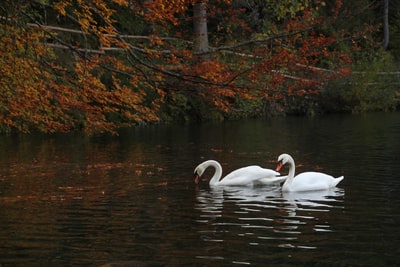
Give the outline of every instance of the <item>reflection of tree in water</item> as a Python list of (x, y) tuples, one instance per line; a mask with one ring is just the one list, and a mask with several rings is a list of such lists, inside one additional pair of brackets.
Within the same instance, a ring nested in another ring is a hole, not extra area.
[[(165, 226), (172, 211), (170, 193), (167, 189), (166, 163), (158, 158), (160, 147), (155, 147), (150, 152), (139, 142), (127, 148), (125, 143), (115, 139), (107, 140), (101, 139), (94, 141), (81, 136), (68, 135), (64, 137), (18, 138), (5, 138), (1, 140), (3, 149), (0, 155), (3, 167), (0, 176), (0, 203), (6, 207), (1, 210), (1, 216), (8, 219), (1, 221), (9, 233), (13, 233), (13, 238), (7, 241), (7, 246), (23, 250), (30, 258), (45, 259), (57, 257), (82, 261), (86, 266), (88, 260), (105, 257), (105, 254), (98, 255), (99, 251), (108, 251), (110, 247), (117, 253), (123, 254), (131, 249), (137, 255), (149, 255), (149, 243), (158, 244), (160, 239), (166, 234)], [(10, 249), (8, 253), (14, 258), (18, 251)], [(85, 254), (84, 258), (77, 256), (81, 253)], [(134, 242), (140, 245), (135, 247)]]
[[(63, 202), (80, 199), (90, 199), (94, 200), (102, 198), (111, 192), (115, 195), (122, 195), (138, 186), (154, 183), (159, 186), (167, 186), (166, 179), (159, 180), (158, 177), (168, 168), (155, 159), (149, 156), (149, 152), (139, 144), (130, 149), (125, 148), (124, 143), (111, 139), (94, 141), (87, 137), (70, 135), (62, 137), (50, 137), (41, 135), (26, 137), (11, 137), (2, 139), (2, 150), (0, 154), (2, 165), (2, 170), (0, 174), (1, 189), (0, 194), (0, 202), (12, 202), (24, 200), (59, 201)], [(115, 177), (125, 177), (131, 181), (122, 185), (115, 182)]]

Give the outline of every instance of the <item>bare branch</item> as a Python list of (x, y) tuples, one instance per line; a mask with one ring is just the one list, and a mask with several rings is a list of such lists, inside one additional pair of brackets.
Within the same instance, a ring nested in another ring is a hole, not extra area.
[(288, 37), (302, 33), (312, 30), (311, 26), (310, 28), (305, 29), (293, 32), (282, 34), (273, 35), (269, 37), (261, 39), (253, 39), (243, 42), (239, 43), (229, 46), (220, 46), (216, 48), (211, 48), (209, 52), (206, 53), (214, 53), (219, 51), (228, 50), (233, 50), (242, 47), (244, 47), (256, 44), (262, 44), (269, 41), (283, 38)]

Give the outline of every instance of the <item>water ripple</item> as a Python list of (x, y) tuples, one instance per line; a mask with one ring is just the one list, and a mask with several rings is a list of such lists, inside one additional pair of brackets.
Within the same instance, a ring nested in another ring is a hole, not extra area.
[[(240, 238), (245, 238), (251, 246), (273, 245), (278, 248), (291, 249), (315, 249), (319, 246), (317, 241), (313, 246), (307, 240), (312, 233), (328, 233), (334, 231), (329, 223), (330, 211), (343, 208), (344, 190), (336, 188), (331, 190), (299, 193), (282, 193), (279, 189), (266, 187), (256, 188), (244, 187), (246, 188), (213, 188), (209, 190), (198, 191), (196, 207), (200, 212), (200, 217), (210, 219), (200, 221), (213, 227), (217, 227), (218, 231), (213, 233), (216, 237), (203, 240), (208, 241), (224, 243), (226, 235), (234, 234)], [(272, 244), (267, 240), (274, 241)]]

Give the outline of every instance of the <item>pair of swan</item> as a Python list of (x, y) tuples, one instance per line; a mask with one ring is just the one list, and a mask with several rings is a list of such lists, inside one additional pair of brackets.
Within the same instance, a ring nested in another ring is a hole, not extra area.
[[(282, 186), (282, 191), (289, 192), (323, 190), (328, 189), (336, 186), (344, 178), (343, 176), (336, 178), (330, 175), (319, 172), (305, 172), (295, 176), (295, 164), (293, 158), (287, 154), (283, 154), (278, 157), (278, 163), (276, 171), (255, 166), (249, 166), (241, 168), (231, 172), (222, 179), (222, 167), (217, 161), (211, 160), (206, 161), (197, 166), (194, 171), (195, 177), (195, 182), (198, 183), (201, 176), (208, 167), (215, 167), (215, 172), (210, 181), (210, 186), (225, 185), (235, 186), (242, 185), (265, 184), (274, 184), (284, 182)], [(278, 172), (284, 164), (289, 164), (289, 172), (288, 176), (279, 176)]]

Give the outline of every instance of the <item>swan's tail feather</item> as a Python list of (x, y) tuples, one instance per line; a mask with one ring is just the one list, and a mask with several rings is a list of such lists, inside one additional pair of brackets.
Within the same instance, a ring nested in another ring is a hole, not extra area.
[(333, 187), (337, 186), (344, 178), (344, 176), (340, 176), (340, 177), (334, 179), (332, 186)]

